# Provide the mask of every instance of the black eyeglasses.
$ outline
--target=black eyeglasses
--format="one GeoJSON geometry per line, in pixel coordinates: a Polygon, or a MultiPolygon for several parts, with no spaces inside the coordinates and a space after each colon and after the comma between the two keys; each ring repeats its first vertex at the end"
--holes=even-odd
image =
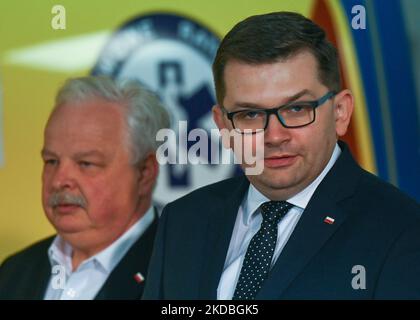
{"type": "Polygon", "coordinates": [[[330,91],[319,99],[314,101],[304,101],[292,102],[275,108],[267,109],[248,109],[231,112],[229,112],[221,105],[221,109],[226,113],[227,117],[231,122],[234,129],[238,132],[243,134],[246,133],[254,134],[265,130],[268,125],[270,115],[275,114],[282,125],[286,128],[297,128],[306,126],[314,122],[316,114],[315,109],[325,103],[329,99],[337,93],[330,91]]]}

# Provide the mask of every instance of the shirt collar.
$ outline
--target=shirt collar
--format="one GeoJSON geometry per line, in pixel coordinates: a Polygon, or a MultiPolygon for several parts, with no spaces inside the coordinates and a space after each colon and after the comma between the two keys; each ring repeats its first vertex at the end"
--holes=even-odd
{"type": "Polygon", "coordinates": [[[68,276],[71,273],[72,267],[71,254],[72,256],[72,249],[70,245],[64,241],[64,240],[61,236],[57,235],[54,239],[48,250],[48,254],[50,262],[52,266],[57,265],[61,265],[65,267],[65,271],[68,276]]]}
{"type": "MultiPolygon", "coordinates": [[[[141,236],[152,223],[154,219],[154,208],[150,207],[144,216],[142,217],[121,236],[110,245],[109,246],[81,263],[80,267],[89,263],[92,262],[97,266],[101,268],[108,274],[112,271],[131,247],[141,236]]],[[[67,274],[70,274],[72,269],[72,262],[71,258],[73,250],[70,244],[69,244],[59,235],[57,235],[48,250],[49,259],[52,266],[53,265],[60,264],[64,266],[67,274]]]]}
{"type": "MultiPolygon", "coordinates": [[[[342,152],[337,143],[336,143],[332,154],[329,161],[323,170],[317,178],[312,182],[304,189],[286,201],[302,209],[305,209],[311,198],[313,194],[318,186],[335,163],[342,152]]],[[[244,218],[243,223],[247,225],[249,224],[252,216],[263,203],[271,200],[259,192],[251,183],[247,193],[246,200],[243,206],[244,210],[244,218]]]]}

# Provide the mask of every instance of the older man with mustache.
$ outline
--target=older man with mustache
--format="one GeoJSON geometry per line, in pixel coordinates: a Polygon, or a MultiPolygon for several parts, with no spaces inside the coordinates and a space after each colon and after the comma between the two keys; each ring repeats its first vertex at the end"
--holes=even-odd
{"type": "Polygon", "coordinates": [[[58,93],[55,105],[45,129],[44,145],[41,153],[44,164],[42,176],[42,197],[44,210],[48,219],[57,231],[57,235],[37,243],[7,259],[0,268],[0,299],[137,299],[141,297],[157,224],[157,216],[152,204],[152,192],[159,172],[155,152],[158,146],[155,137],[158,130],[169,126],[168,115],[156,96],[136,83],[116,81],[103,77],[84,77],[68,80],[58,93]]]}

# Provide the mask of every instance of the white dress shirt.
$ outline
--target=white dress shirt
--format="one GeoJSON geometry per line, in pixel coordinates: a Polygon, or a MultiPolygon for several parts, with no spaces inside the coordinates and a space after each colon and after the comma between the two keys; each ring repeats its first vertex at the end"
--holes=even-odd
{"type": "Polygon", "coordinates": [[[152,223],[154,219],[154,209],[152,206],[142,218],[141,218],[128,230],[108,247],[91,257],[81,263],[76,270],[72,271],[72,247],[61,237],[57,234],[48,251],[49,258],[52,269],[52,274],[44,298],[46,300],[90,300],[94,299],[112,271],[131,247],[141,236],[152,223]]]}
{"type": "MultiPolygon", "coordinates": [[[[217,296],[218,300],[230,300],[233,296],[247,248],[252,238],[259,230],[262,220],[260,207],[264,202],[271,201],[262,194],[250,183],[248,191],[243,200],[239,208],[231,239],[225,263],[223,272],[220,279],[217,291],[217,296]]],[[[278,235],[275,249],[271,265],[272,268],[291,235],[301,216],[317,187],[335,163],[341,152],[338,144],[336,144],[332,155],[326,166],[318,177],[302,191],[287,200],[293,206],[278,224],[278,235]]]]}

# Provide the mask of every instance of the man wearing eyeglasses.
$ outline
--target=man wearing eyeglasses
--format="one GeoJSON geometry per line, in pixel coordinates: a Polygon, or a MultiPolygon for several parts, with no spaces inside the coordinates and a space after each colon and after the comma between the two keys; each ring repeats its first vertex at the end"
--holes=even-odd
{"type": "MultiPolygon", "coordinates": [[[[220,129],[234,130],[255,149],[262,142],[264,151],[264,168],[262,174],[243,176],[223,181],[198,190],[168,205],[163,212],[149,270],[149,280],[145,289],[144,299],[228,299],[241,300],[264,299],[369,299],[420,298],[420,206],[397,189],[360,168],[352,157],[346,144],[337,140],[347,132],[353,109],[353,96],[349,90],[341,88],[337,53],[322,29],[311,21],[296,13],[281,12],[250,17],[236,25],[226,36],[218,49],[213,68],[218,103],[213,109],[214,120],[220,129]]],[[[244,169],[253,165],[243,163],[244,169]]]]}

